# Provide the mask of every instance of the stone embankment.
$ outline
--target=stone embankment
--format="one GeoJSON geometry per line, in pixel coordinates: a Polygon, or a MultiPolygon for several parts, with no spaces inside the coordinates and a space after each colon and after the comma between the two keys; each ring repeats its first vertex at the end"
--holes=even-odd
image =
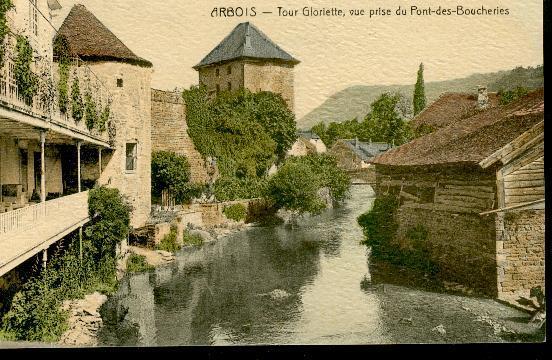
{"type": "Polygon", "coordinates": [[[63,302],[62,309],[69,312],[68,329],[62,336],[59,342],[61,345],[82,346],[98,346],[97,334],[102,325],[102,319],[99,312],[100,307],[107,301],[107,296],[94,291],[93,294],[86,295],[84,299],[72,300],[67,300],[63,302]]]}

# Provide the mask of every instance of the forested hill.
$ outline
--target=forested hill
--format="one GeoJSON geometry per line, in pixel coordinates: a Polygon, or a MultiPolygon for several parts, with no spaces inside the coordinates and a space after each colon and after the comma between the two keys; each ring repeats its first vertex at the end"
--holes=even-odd
{"type": "MultiPolygon", "coordinates": [[[[414,84],[410,85],[368,86],[353,86],[338,92],[330,97],[321,105],[297,121],[299,129],[309,129],[321,121],[325,123],[346,121],[357,117],[361,119],[369,112],[371,103],[383,92],[392,91],[398,91],[409,97],[413,94],[414,84]]],[[[445,92],[476,92],[477,85],[487,85],[490,91],[497,91],[501,89],[510,89],[520,85],[530,88],[536,88],[544,85],[543,67],[535,68],[517,68],[513,70],[482,74],[475,74],[465,78],[436,82],[425,82],[426,96],[429,104],[445,92]]]]}

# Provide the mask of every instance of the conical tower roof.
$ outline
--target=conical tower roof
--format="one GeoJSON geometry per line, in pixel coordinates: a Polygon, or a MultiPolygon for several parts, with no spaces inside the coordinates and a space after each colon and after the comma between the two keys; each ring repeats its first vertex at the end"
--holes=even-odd
{"type": "Polygon", "coordinates": [[[71,10],[59,30],[57,36],[64,36],[67,40],[71,54],[80,57],[84,60],[93,61],[117,61],[126,62],[142,66],[151,67],[153,63],[138,56],[133,52],[114,34],[83,5],[77,4],[71,10]]]}
{"type": "Polygon", "coordinates": [[[221,41],[202,61],[193,68],[197,70],[210,65],[240,59],[256,59],[275,60],[297,65],[299,61],[282,49],[251,23],[245,22],[237,25],[228,36],[221,41]]]}

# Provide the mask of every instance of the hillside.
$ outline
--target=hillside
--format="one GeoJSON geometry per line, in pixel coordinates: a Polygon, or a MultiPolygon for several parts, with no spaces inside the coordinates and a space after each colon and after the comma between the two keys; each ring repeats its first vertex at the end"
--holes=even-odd
{"type": "MultiPolygon", "coordinates": [[[[414,84],[410,85],[370,86],[353,86],[336,93],[329,98],[321,105],[297,121],[300,129],[309,129],[321,121],[326,123],[347,121],[356,117],[362,119],[369,111],[370,105],[381,93],[389,91],[398,91],[410,97],[413,92],[414,84]]],[[[533,88],[543,85],[543,67],[535,69],[522,69],[518,68],[510,71],[502,71],[494,73],[480,74],[474,74],[469,77],[437,82],[426,82],[426,96],[429,104],[445,92],[476,92],[477,85],[488,85],[490,91],[497,91],[503,88],[509,88],[521,85],[533,88]],[[511,84],[516,86],[506,86],[511,84]]]]}

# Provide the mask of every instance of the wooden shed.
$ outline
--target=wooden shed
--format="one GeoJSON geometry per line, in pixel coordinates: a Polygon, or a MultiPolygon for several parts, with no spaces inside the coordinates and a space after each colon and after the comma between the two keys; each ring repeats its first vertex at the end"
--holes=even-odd
{"type": "Polygon", "coordinates": [[[424,226],[428,231],[427,248],[432,259],[437,262],[447,278],[476,288],[494,296],[505,297],[527,294],[531,287],[544,285],[544,91],[540,89],[508,105],[488,109],[468,118],[456,121],[432,133],[390,150],[376,158],[376,191],[377,195],[394,194],[401,199],[397,215],[399,226],[397,241],[408,246],[407,232],[414,226],[424,226]]]}

